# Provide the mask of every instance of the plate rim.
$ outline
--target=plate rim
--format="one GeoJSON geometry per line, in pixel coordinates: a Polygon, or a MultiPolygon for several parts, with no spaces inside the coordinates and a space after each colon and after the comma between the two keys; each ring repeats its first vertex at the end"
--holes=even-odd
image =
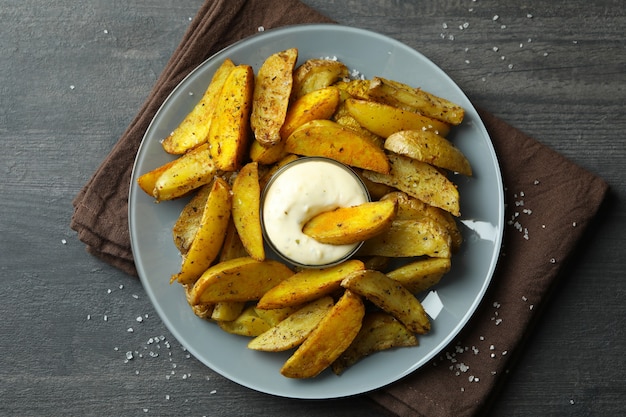
{"type": "Polygon", "coordinates": [[[274,37],[286,32],[304,32],[320,30],[328,30],[366,36],[372,36],[383,40],[393,46],[408,50],[412,54],[420,56],[427,64],[432,66],[449,80],[467,100],[478,118],[478,128],[486,139],[486,144],[495,167],[496,175],[495,181],[498,187],[498,210],[499,226],[493,242],[495,248],[491,257],[487,274],[475,298],[467,311],[452,330],[438,346],[438,350],[430,354],[421,365],[410,367],[393,379],[367,389],[358,391],[321,396],[294,395],[293,392],[286,393],[254,386],[222,369],[214,364],[210,364],[195,353],[195,349],[189,347],[178,329],[163,312],[148,279],[144,273],[142,265],[136,264],[136,269],[143,287],[163,323],[182,346],[187,349],[204,365],[225,378],[249,389],[275,396],[296,399],[335,399],[368,393],[400,381],[420,369],[452,343],[472,318],[483,301],[496,271],[500,256],[504,232],[504,219],[505,213],[504,190],[501,167],[490,136],[478,111],[464,91],[446,72],[418,50],[390,36],[367,29],[332,23],[312,23],[288,25],[264,30],[237,41],[214,53],[195,67],[173,88],[160,105],[147,127],[143,135],[133,162],[128,197],[128,227],[132,253],[135,259],[138,252],[133,231],[133,207],[131,203],[140,190],[136,182],[138,174],[136,169],[149,135],[172,97],[187,84],[188,80],[219,55],[223,55],[244,43],[253,42],[260,37],[274,37]]]}

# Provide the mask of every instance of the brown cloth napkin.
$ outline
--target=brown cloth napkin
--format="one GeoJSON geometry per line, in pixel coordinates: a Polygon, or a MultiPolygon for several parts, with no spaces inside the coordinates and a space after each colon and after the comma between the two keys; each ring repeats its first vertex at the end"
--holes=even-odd
{"type": "MultiPolygon", "coordinates": [[[[508,223],[500,262],[487,295],[467,327],[451,345],[432,362],[403,380],[372,393],[370,397],[394,414],[402,416],[471,416],[481,411],[505,374],[516,347],[520,344],[559,273],[601,204],[608,188],[605,182],[487,112],[480,113],[490,134],[500,161],[506,190],[508,223]]],[[[194,68],[220,49],[257,32],[261,26],[267,29],[299,23],[333,23],[329,19],[296,0],[207,0],[201,7],[140,111],[99,168],[73,201],[75,211],[70,223],[90,253],[132,275],[136,275],[129,239],[127,212],[129,183],[135,156],[145,131],[157,110],[175,86],[194,68]]]]}

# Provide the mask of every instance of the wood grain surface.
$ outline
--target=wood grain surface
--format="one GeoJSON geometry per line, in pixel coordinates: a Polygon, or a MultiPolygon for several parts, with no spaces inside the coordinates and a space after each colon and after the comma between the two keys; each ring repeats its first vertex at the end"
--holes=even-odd
{"type": "MultiPolygon", "coordinates": [[[[0,0],[0,173],[0,276],[0,416],[94,415],[129,416],[153,415],[228,416],[382,416],[386,413],[365,398],[307,402],[277,398],[246,389],[213,372],[188,354],[162,324],[139,282],[87,254],[69,226],[73,199],[133,118],[202,2],[198,0],[69,1],[0,0]]],[[[391,36],[420,51],[447,72],[477,106],[486,109],[607,180],[612,191],[597,220],[553,294],[486,416],[614,416],[626,414],[625,340],[626,256],[626,186],[623,178],[626,167],[626,8],[622,0],[571,1],[533,0],[350,1],[308,0],[307,4],[343,24],[369,29],[391,36]]]]}

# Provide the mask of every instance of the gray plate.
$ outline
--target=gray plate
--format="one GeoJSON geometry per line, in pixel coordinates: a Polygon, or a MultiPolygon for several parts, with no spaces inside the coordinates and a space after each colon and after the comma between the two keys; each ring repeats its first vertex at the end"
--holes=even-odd
{"type": "Polygon", "coordinates": [[[369,31],[336,25],[302,25],[266,31],[235,44],[211,57],[190,74],[173,92],[160,109],[146,133],[136,159],[129,198],[129,218],[132,247],[139,275],[145,289],[162,320],[175,337],[197,358],[212,369],[233,381],[255,390],[280,396],[307,399],[337,398],[368,392],[396,381],[426,364],[455,338],[478,306],[489,284],[498,259],[504,224],[503,186],[496,156],[487,132],[475,109],[461,90],[443,71],[422,55],[398,41],[369,31]],[[327,370],[318,377],[308,380],[294,380],[283,377],[278,371],[290,353],[264,353],[247,349],[247,338],[226,334],[214,324],[197,318],[187,304],[181,286],[169,284],[170,276],[180,269],[180,257],[172,241],[171,229],[186,200],[181,200],[157,204],[137,187],[137,177],[173,159],[161,149],[160,141],[172,131],[200,98],[218,65],[228,56],[236,63],[251,64],[256,71],[268,55],[292,47],[299,48],[299,63],[310,58],[335,57],[367,77],[381,76],[419,87],[458,103],[466,109],[466,118],[462,125],[453,129],[449,137],[466,155],[474,169],[474,177],[470,179],[460,176],[453,178],[461,194],[462,228],[465,240],[462,250],[453,257],[453,268],[436,289],[444,308],[433,322],[431,334],[420,338],[420,346],[378,353],[363,360],[338,377],[327,370]]]}

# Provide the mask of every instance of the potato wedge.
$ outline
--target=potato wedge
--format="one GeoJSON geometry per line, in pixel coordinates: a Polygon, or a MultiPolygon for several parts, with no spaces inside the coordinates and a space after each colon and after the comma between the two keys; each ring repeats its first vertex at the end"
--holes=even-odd
{"type": "Polygon", "coordinates": [[[249,133],[249,117],[252,106],[252,96],[254,88],[254,74],[252,68],[248,65],[239,65],[232,69],[218,98],[211,122],[208,137],[212,157],[217,168],[224,171],[235,171],[239,169],[248,151],[249,133]]]}
{"type": "Polygon", "coordinates": [[[404,156],[393,154],[387,154],[390,165],[390,174],[383,174],[369,170],[363,171],[363,176],[369,180],[391,186],[430,205],[446,210],[456,217],[460,216],[460,207],[459,194],[456,186],[444,175],[435,168],[426,163],[414,160],[404,156]]]}
{"type": "Polygon", "coordinates": [[[185,195],[191,191],[211,182],[214,176],[219,172],[211,159],[208,145],[204,144],[173,160],[157,168],[142,175],[138,179],[138,184],[142,190],[159,201],[172,200],[185,195]]]}
{"type": "Polygon", "coordinates": [[[450,258],[424,258],[401,266],[391,271],[387,272],[387,276],[400,283],[412,293],[417,294],[426,290],[438,283],[445,274],[450,271],[451,266],[451,262],[450,258]]]}
{"type": "Polygon", "coordinates": [[[222,247],[220,251],[219,262],[223,262],[229,260],[242,257],[247,257],[249,255],[242,243],[231,216],[222,247]]]}
{"type": "Polygon", "coordinates": [[[414,112],[405,110],[382,103],[378,102],[350,98],[345,101],[346,108],[361,126],[382,137],[386,138],[396,132],[404,130],[419,130],[423,129],[436,132],[444,137],[448,135],[450,129],[449,125],[445,123],[414,112]]]}
{"type": "Polygon", "coordinates": [[[391,226],[387,231],[364,242],[363,246],[359,250],[357,254],[361,256],[411,257],[424,256],[449,258],[451,255],[451,241],[450,236],[446,229],[429,219],[425,219],[420,221],[406,220],[394,220],[391,226]]]}
{"type": "Polygon", "coordinates": [[[259,68],[254,87],[252,110],[250,122],[256,140],[262,145],[268,147],[281,142],[280,130],[285,120],[293,84],[293,72],[298,56],[298,51],[295,47],[270,55],[259,68]]]}
{"type": "Polygon", "coordinates": [[[340,283],[344,277],[355,271],[364,269],[363,263],[358,260],[349,260],[328,268],[316,269],[305,269],[286,279],[265,293],[257,303],[257,308],[262,309],[271,309],[303,304],[327,295],[341,288],[340,283]]]}
{"type": "Polygon", "coordinates": [[[187,253],[200,226],[206,203],[212,188],[212,184],[208,184],[201,187],[196,194],[184,207],[176,221],[172,229],[172,235],[175,246],[182,255],[187,253]]]}
{"type": "Polygon", "coordinates": [[[338,245],[357,243],[371,238],[381,233],[390,227],[396,213],[397,203],[391,200],[368,202],[354,207],[341,207],[331,211],[321,213],[308,221],[302,229],[303,233],[322,243],[338,245]]]}
{"type": "Polygon", "coordinates": [[[163,149],[167,152],[173,154],[182,154],[195,147],[203,143],[207,142],[211,122],[216,103],[228,76],[235,65],[228,57],[218,68],[214,74],[207,89],[200,100],[191,111],[176,128],[162,143],[163,149]]]}
{"type": "Polygon", "coordinates": [[[445,138],[433,132],[420,130],[410,130],[397,132],[389,136],[385,141],[384,148],[397,154],[407,156],[413,159],[468,176],[472,176],[472,170],[469,162],[460,150],[453,145],[445,138]]]}
{"type": "Polygon", "coordinates": [[[173,276],[171,280],[176,280],[182,284],[193,284],[218,256],[230,218],[232,200],[229,185],[219,176],[214,182],[206,203],[199,228],[187,252],[183,257],[181,271],[173,276]]]}
{"type": "Polygon", "coordinates": [[[414,88],[408,85],[396,81],[385,79],[381,77],[375,77],[370,81],[369,96],[377,100],[382,101],[391,105],[420,113],[426,116],[454,125],[459,125],[464,118],[465,112],[462,107],[446,99],[434,95],[418,88],[414,88]]]}
{"type": "Polygon", "coordinates": [[[281,308],[273,309],[261,309],[255,306],[255,310],[258,316],[260,317],[271,326],[275,326],[295,312],[303,306],[298,305],[281,308]]]}
{"type": "Polygon", "coordinates": [[[344,78],[349,77],[349,70],[347,66],[340,61],[329,59],[309,59],[295,69],[293,75],[293,82],[292,101],[296,100],[301,97],[313,91],[327,87],[344,78]]]}
{"type": "Polygon", "coordinates": [[[373,353],[394,348],[417,346],[419,343],[417,337],[411,332],[400,322],[391,315],[384,312],[377,311],[375,312],[370,312],[365,315],[361,329],[351,344],[332,364],[332,369],[334,373],[338,375],[357,362],[373,353]]]}
{"type": "Polygon", "coordinates": [[[260,197],[261,191],[259,183],[258,164],[255,162],[250,162],[241,169],[235,179],[232,186],[233,196],[232,214],[234,224],[243,245],[250,256],[254,259],[261,261],[265,259],[265,251],[260,216],[260,197]]]}
{"type": "Polygon", "coordinates": [[[342,96],[346,99],[350,97],[359,99],[368,100],[370,99],[369,94],[370,84],[370,80],[364,79],[353,79],[355,80],[339,81],[333,85],[342,91],[342,96]]]}
{"type": "MultiPolygon", "coordinates": [[[[326,296],[312,302],[301,308],[267,331],[257,337],[248,343],[248,348],[255,350],[276,352],[291,349],[301,344],[315,328],[332,307],[334,303],[332,297],[326,296]]],[[[257,313],[264,310],[257,310],[257,313]]]]}
{"type": "Polygon", "coordinates": [[[398,207],[396,216],[396,220],[421,220],[427,218],[432,220],[445,228],[449,233],[451,238],[452,250],[455,251],[459,250],[463,241],[463,237],[459,229],[455,218],[448,212],[440,208],[427,204],[422,201],[410,196],[403,192],[395,191],[381,197],[382,200],[389,199],[395,199],[398,203],[398,207]]]}
{"type": "Polygon", "coordinates": [[[293,274],[289,268],[280,262],[272,260],[258,261],[250,257],[234,259],[216,264],[205,271],[196,282],[191,292],[190,297],[192,304],[213,303],[224,301],[251,301],[260,299],[266,292],[293,274]]]}
{"type": "Polygon", "coordinates": [[[255,337],[270,329],[270,325],[268,324],[255,313],[254,306],[249,306],[235,319],[231,321],[218,321],[217,324],[223,330],[229,333],[244,336],[255,337]]]}
{"type": "Polygon", "coordinates": [[[215,303],[211,314],[211,319],[217,321],[232,321],[238,318],[242,313],[246,305],[246,302],[225,301],[221,302],[215,303]]]}
{"type": "Polygon", "coordinates": [[[250,146],[250,159],[255,162],[266,165],[270,165],[277,162],[283,158],[289,154],[285,150],[285,144],[283,140],[271,146],[263,146],[260,142],[255,139],[252,142],[250,146]]]}
{"type": "Polygon", "coordinates": [[[381,272],[372,270],[364,270],[352,273],[342,281],[341,285],[348,290],[360,295],[373,303],[381,309],[392,315],[406,326],[410,331],[420,334],[427,334],[430,330],[430,321],[418,299],[398,282],[391,279],[381,272]]]}
{"type": "Polygon", "coordinates": [[[203,304],[193,305],[190,301],[190,297],[192,285],[188,285],[184,284],[183,286],[185,293],[186,299],[192,310],[195,315],[201,318],[206,320],[210,320],[214,306],[215,305],[210,303],[208,304],[203,304]]]}
{"type": "Polygon", "coordinates": [[[280,371],[283,376],[291,378],[311,378],[316,376],[333,363],[345,349],[349,346],[360,330],[365,312],[364,304],[360,297],[349,290],[347,290],[294,353],[285,363],[280,371]]]}
{"type": "Polygon", "coordinates": [[[291,104],[288,108],[284,123],[280,130],[281,139],[286,140],[296,129],[304,124],[313,120],[324,119],[330,119],[333,115],[339,104],[339,90],[334,87],[327,87],[315,90],[301,97],[291,104]]]}
{"type": "Polygon", "coordinates": [[[296,129],[288,138],[284,148],[290,153],[307,156],[319,156],[331,158],[348,165],[381,173],[389,173],[389,163],[383,150],[364,137],[349,129],[329,120],[313,120],[296,129]]]}

